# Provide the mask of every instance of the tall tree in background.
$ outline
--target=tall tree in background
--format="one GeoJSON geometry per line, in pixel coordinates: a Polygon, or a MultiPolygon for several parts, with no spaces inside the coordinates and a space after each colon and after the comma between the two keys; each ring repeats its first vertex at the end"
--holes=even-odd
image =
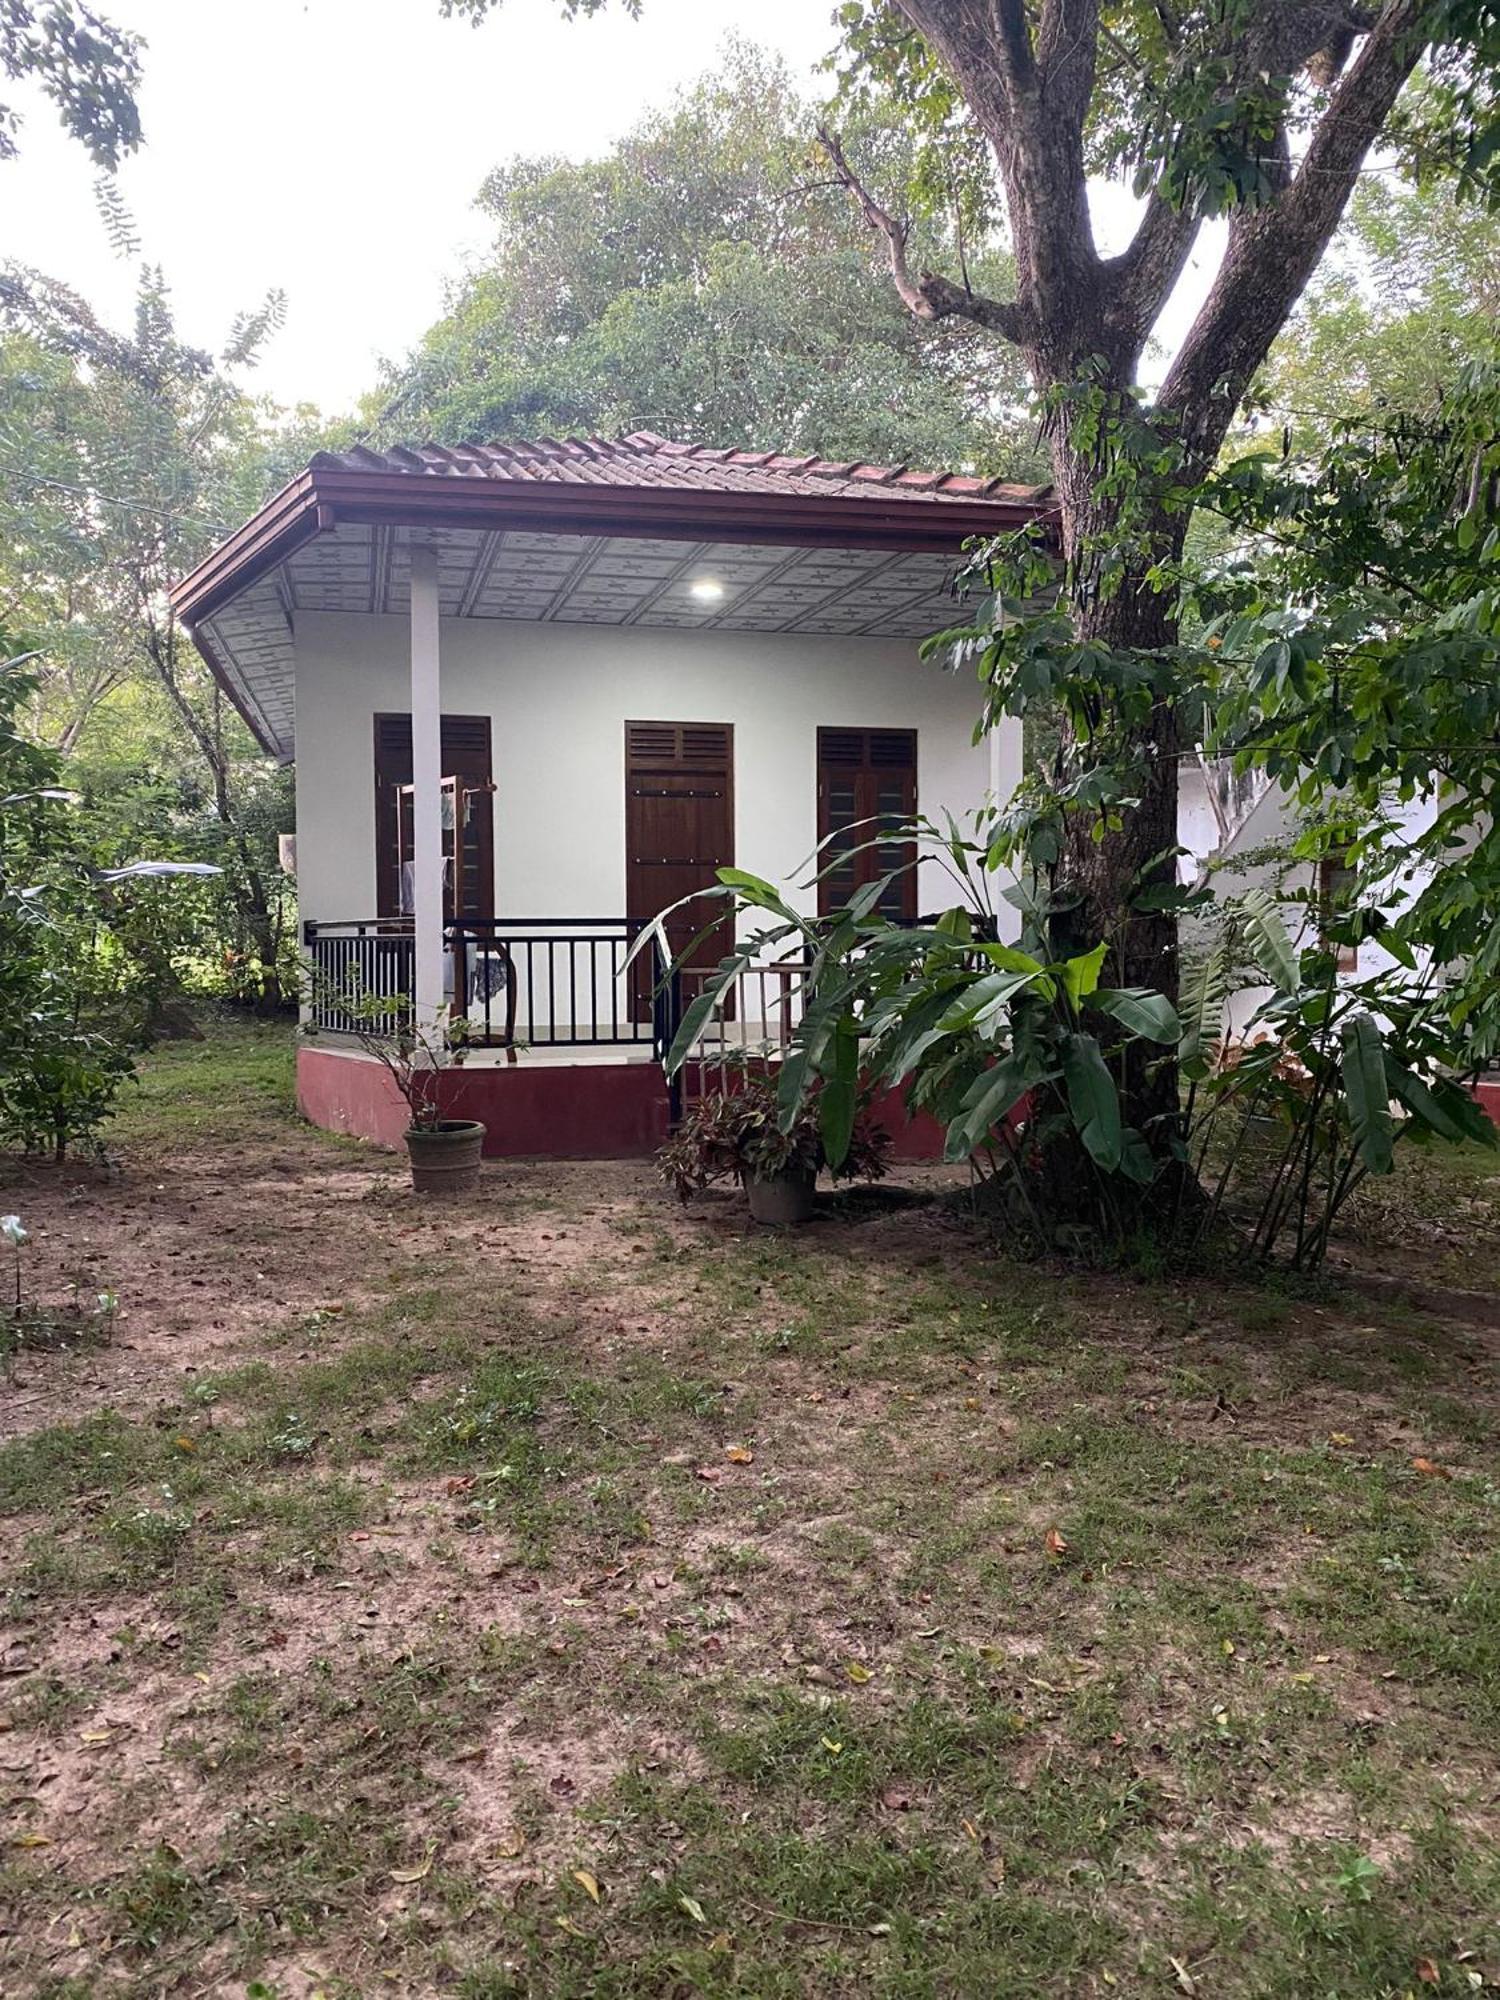
{"type": "MultiPolygon", "coordinates": [[[[815,145],[815,118],[779,61],[740,41],[729,43],[719,70],[643,121],[600,160],[518,159],[495,170],[479,197],[497,232],[491,257],[456,290],[450,309],[370,407],[381,436],[511,437],[555,430],[621,432],[641,427],[720,444],[765,446],[1042,476],[1022,367],[962,320],[919,326],[879,279],[879,254],[815,145]]],[[[979,283],[1005,283],[1008,261],[960,192],[922,223],[924,253],[964,262],[979,283]]],[[[915,172],[914,144],[898,116],[883,110],[856,119],[848,148],[872,172],[904,180],[915,172]]]]}
{"type": "Polygon", "coordinates": [[[1430,416],[1465,366],[1494,352],[1500,333],[1500,216],[1488,205],[1459,199],[1454,189],[1425,181],[1420,186],[1377,169],[1358,185],[1337,241],[1271,355],[1254,394],[1269,416],[1286,424],[1296,444],[1307,450],[1355,414],[1381,409],[1430,416]]]}
{"type": "Polygon", "coordinates": [[[175,851],[222,866],[223,940],[241,967],[234,984],[272,1003],[279,997],[284,918],[273,836],[291,815],[286,783],[260,754],[168,610],[165,589],[285,476],[285,454],[301,457],[295,437],[273,441],[265,414],[236,383],[280,318],[279,297],[240,318],[218,358],[181,341],[160,271],[144,268],[130,333],[108,329],[69,289],[14,267],[0,274],[0,456],[6,469],[0,504],[0,602],[8,629],[40,652],[36,733],[69,754],[69,779],[83,790],[107,793],[117,830],[160,853],[175,851]]]}
{"type": "MultiPolygon", "coordinates": [[[[75,0],[0,0],[0,70],[8,79],[33,81],[56,106],[66,131],[83,144],[97,165],[112,170],[140,144],[141,130],[135,96],[141,80],[139,38],[117,28],[75,0]]],[[[16,156],[20,118],[10,104],[0,102],[0,161],[16,156]]]]}

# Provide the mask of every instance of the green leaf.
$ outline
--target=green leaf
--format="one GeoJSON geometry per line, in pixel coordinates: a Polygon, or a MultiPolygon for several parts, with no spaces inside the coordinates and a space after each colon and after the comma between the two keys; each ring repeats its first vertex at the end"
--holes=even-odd
{"type": "Polygon", "coordinates": [[[1206,1077],[1213,1066],[1221,1044],[1231,976],[1232,929],[1227,925],[1214,939],[1204,957],[1183,982],[1178,1007],[1184,1030],[1179,1045],[1179,1062],[1182,1074],[1190,1080],[1206,1077]]]}
{"type": "Polygon", "coordinates": [[[1004,971],[1032,974],[1042,973],[1044,969],[1042,962],[1015,947],[1001,943],[986,943],[979,946],[980,953],[992,964],[1004,971]]]}
{"type": "Polygon", "coordinates": [[[826,1078],[820,1098],[820,1131],[828,1166],[833,1169],[840,1168],[848,1154],[857,1106],[859,1060],[859,1035],[854,1022],[847,1018],[839,1023],[834,1035],[832,1074],[826,1078]]]}
{"type": "Polygon", "coordinates": [[[716,870],[716,879],[722,887],[735,891],[742,901],[764,908],[792,922],[796,922],[796,916],[772,884],[748,871],[726,866],[716,870]]]}
{"type": "Polygon", "coordinates": [[[1142,1186],[1151,1185],[1160,1167],[1141,1133],[1133,1128],[1125,1127],[1122,1137],[1120,1171],[1125,1177],[1142,1186]]]}
{"type": "Polygon", "coordinates": [[[1025,972],[998,972],[984,975],[967,986],[955,997],[940,1023],[945,1030],[955,1031],[990,1020],[1032,982],[1032,974],[1025,972]]]}
{"type": "Polygon", "coordinates": [[[1398,1063],[1387,1050],[1384,1058],[1389,1091],[1422,1126],[1448,1142],[1475,1142],[1493,1147],[1500,1143],[1500,1132],[1473,1097],[1449,1078],[1440,1079],[1431,1087],[1419,1075],[1398,1063]]]}
{"type": "Polygon", "coordinates": [[[725,993],[749,960],[748,955],[738,954],[722,961],[714,976],[706,983],[702,991],[686,1010],[668,1053],[664,1067],[668,1075],[674,1075],[688,1058],[697,1039],[725,993]]]}
{"type": "Polygon", "coordinates": [[[1063,962],[1059,968],[1066,993],[1076,1009],[1084,998],[1093,993],[1097,987],[1099,976],[1107,951],[1107,943],[1101,940],[1090,952],[1063,962]]]}
{"type": "Polygon", "coordinates": [[[1265,889],[1248,890],[1241,899],[1246,932],[1254,960],[1278,991],[1287,994],[1295,993],[1300,982],[1298,961],[1278,903],[1265,889]]]}
{"type": "Polygon", "coordinates": [[[825,1050],[843,1012],[843,992],[837,1000],[815,998],[808,1002],[780,1068],[777,1085],[778,1123],[783,1133],[791,1131],[813,1075],[817,1073],[825,1050]]]}
{"type": "Polygon", "coordinates": [[[1393,1163],[1393,1124],[1389,1107],[1389,1088],[1380,1029],[1372,1015],[1362,1012],[1352,1016],[1341,1026],[1341,1071],[1356,1149],[1362,1164],[1373,1174],[1389,1173],[1393,1163]]]}
{"type": "Polygon", "coordinates": [[[946,1011],[953,997],[952,985],[945,984],[934,991],[925,993],[905,1006],[893,1028],[883,1035],[876,1046],[871,1064],[872,1074],[893,1085],[903,1082],[936,1029],[939,1019],[946,1011]]]}
{"type": "Polygon", "coordinates": [[[1159,1044],[1170,1045],[1178,1043],[1182,1035],[1182,1025],[1176,1010],[1164,994],[1145,988],[1115,989],[1097,988],[1092,997],[1092,1005],[1118,1020],[1135,1035],[1159,1044]]]}
{"type": "Polygon", "coordinates": [[[1004,1058],[982,1072],[973,1082],[961,1102],[958,1115],[948,1127],[944,1157],[947,1162],[954,1163],[969,1158],[991,1131],[1002,1122],[1041,1077],[1041,1073],[1033,1074],[1019,1057],[1013,1055],[1004,1058]]]}
{"type": "Polygon", "coordinates": [[[1073,1032],[1064,1039],[1062,1066],[1070,1113],[1085,1147],[1100,1166],[1111,1172],[1121,1166],[1123,1130],[1118,1091],[1094,1036],[1073,1032]]]}

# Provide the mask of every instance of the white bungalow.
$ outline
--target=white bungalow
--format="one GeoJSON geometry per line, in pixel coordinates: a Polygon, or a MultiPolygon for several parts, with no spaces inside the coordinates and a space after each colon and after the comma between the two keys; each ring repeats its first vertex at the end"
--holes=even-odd
{"type": "MultiPolygon", "coordinates": [[[[306,952],[324,982],[298,1062],[300,1103],[315,1122],[393,1142],[403,1119],[383,1073],[348,1040],[332,988],[354,974],[365,989],[406,992],[426,1018],[447,1004],[468,1018],[478,1050],[462,1072],[464,1114],[485,1118],[493,1152],[610,1156],[649,1150],[668,1128],[661,1008],[649,969],[620,978],[627,947],[643,922],[732,863],[795,884],[818,842],[876,816],[967,811],[1014,788],[1021,756],[1014,726],[975,745],[976,685],[918,659],[918,641],[955,619],[951,580],[965,542],[1039,517],[1044,493],[967,476],[679,444],[642,432],[624,438],[323,454],[176,587],[172,602],[219,681],[267,752],[297,764],[297,886],[306,952]]],[[[747,1033],[784,1032],[790,1005],[774,974],[736,1002],[747,1033]]],[[[802,907],[841,903],[882,857],[859,852],[802,907]]],[[[927,865],[891,901],[894,915],[942,906],[942,885],[927,865]]]]}

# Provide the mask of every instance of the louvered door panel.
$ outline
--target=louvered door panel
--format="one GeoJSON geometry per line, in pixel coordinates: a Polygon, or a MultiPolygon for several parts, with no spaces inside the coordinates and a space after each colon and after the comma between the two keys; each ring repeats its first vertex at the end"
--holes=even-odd
{"type": "MultiPolygon", "coordinates": [[[[731,725],[634,721],[626,724],[626,913],[647,920],[684,897],[713,885],[718,868],[733,864],[733,734],[731,725]]],[[[674,953],[685,947],[714,913],[706,902],[678,912],[668,920],[667,933],[674,953]]],[[[727,916],[693,954],[692,965],[713,965],[732,947],[733,923],[727,916]]],[[[650,972],[636,982],[636,1008],[649,1010],[650,972]]]]}
{"type": "Polygon", "coordinates": [[[883,832],[895,833],[909,824],[917,811],[916,731],[831,728],[818,730],[818,826],[820,850],[819,914],[828,915],[844,907],[860,887],[904,866],[879,899],[879,907],[888,917],[909,918],[916,915],[916,887],[913,844],[901,839],[880,839],[883,832]]]}

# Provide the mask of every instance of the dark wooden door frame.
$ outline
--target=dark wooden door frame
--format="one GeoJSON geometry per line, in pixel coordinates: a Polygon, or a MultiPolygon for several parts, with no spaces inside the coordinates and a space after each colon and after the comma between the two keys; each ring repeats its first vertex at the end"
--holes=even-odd
{"type": "MultiPolygon", "coordinates": [[[[411,719],[408,711],[376,712],[373,721],[374,751],[376,912],[379,917],[396,917],[400,907],[400,864],[396,788],[412,782],[411,719]]],[[[492,786],[493,768],[492,724],[489,715],[442,715],[442,776],[456,776],[462,783],[483,793],[480,804],[482,836],[477,844],[475,885],[471,895],[460,903],[458,914],[489,919],[496,915],[494,899],[494,800],[484,788],[492,786]]],[[[454,896],[461,897],[462,885],[454,883],[454,896]]]]}
{"type": "MultiPolygon", "coordinates": [[[[839,771],[851,775],[855,793],[855,819],[868,822],[874,819],[876,804],[875,791],[882,773],[898,772],[909,779],[903,809],[908,818],[916,814],[918,803],[918,731],[914,728],[887,729],[864,726],[820,725],[816,733],[816,802],[819,875],[830,859],[822,844],[832,830],[828,802],[828,784],[839,771]],[[901,744],[907,753],[903,761],[876,758],[875,741],[881,738],[890,750],[901,744]],[[859,757],[831,755],[836,739],[843,739],[846,754],[852,739],[858,739],[859,757]]],[[[877,878],[882,868],[876,849],[863,845],[873,837],[875,827],[867,823],[860,828],[855,844],[865,849],[855,857],[853,882],[843,894],[826,878],[818,882],[818,914],[829,915],[862,885],[877,878]]],[[[916,868],[909,867],[898,883],[901,917],[914,918],[917,910],[916,868]]]]}
{"type": "MultiPolygon", "coordinates": [[[[714,843],[719,850],[713,857],[682,856],[681,867],[689,870],[702,861],[705,871],[698,886],[711,886],[713,866],[733,865],[735,854],[735,736],[733,723],[627,719],[624,725],[625,851],[625,896],[627,917],[646,921],[660,913],[660,895],[642,895],[637,833],[644,795],[638,788],[639,779],[690,779],[698,772],[713,781],[714,794],[722,801],[722,840],[714,843]],[[702,740],[714,739],[719,747],[710,755],[702,740]]],[[[699,948],[696,963],[715,964],[733,945],[733,916],[727,909],[713,936],[699,948]]],[[[683,943],[712,918],[711,905],[675,919],[669,930],[683,943]]],[[[659,796],[691,799],[696,795],[690,790],[663,789],[659,796]]],[[[638,1006],[649,994],[649,974],[644,992],[639,981],[633,997],[638,1006]]]]}

